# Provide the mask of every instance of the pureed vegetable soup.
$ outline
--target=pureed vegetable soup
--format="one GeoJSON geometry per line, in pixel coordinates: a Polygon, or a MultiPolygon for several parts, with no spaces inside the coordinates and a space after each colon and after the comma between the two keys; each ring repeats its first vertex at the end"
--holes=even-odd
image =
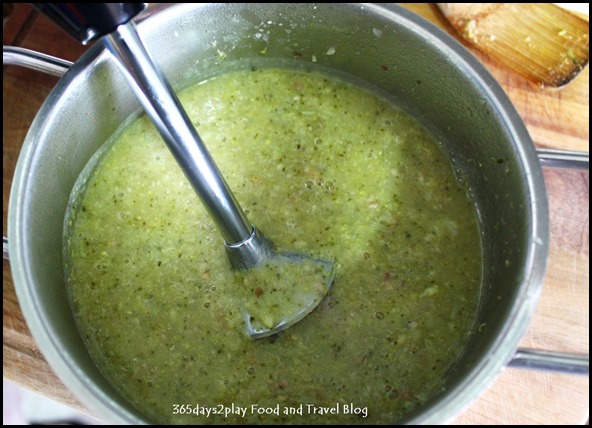
{"type": "Polygon", "coordinates": [[[245,292],[255,299],[273,291],[271,280],[256,288],[231,269],[220,235],[159,135],[146,117],[140,118],[107,144],[78,183],[65,224],[66,272],[71,300],[81,334],[102,373],[152,422],[185,424],[300,423],[313,424],[390,423],[409,413],[443,388],[444,379],[464,347],[476,315],[481,277],[481,247],[475,208],[439,143],[405,112],[369,91],[317,72],[262,68],[227,73],[183,91],[179,97],[250,220],[283,250],[293,250],[336,262],[334,282],[329,294],[308,317],[282,333],[260,340],[249,339],[240,313],[245,292]]]}

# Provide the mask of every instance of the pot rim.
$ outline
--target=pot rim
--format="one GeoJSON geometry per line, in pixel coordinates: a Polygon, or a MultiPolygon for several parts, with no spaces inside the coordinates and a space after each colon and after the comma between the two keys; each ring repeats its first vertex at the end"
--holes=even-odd
{"type": "MultiPolygon", "coordinates": [[[[522,270],[524,274],[520,293],[514,301],[508,320],[492,346],[490,355],[480,361],[467,375],[430,409],[404,419],[409,424],[438,424],[449,420],[470,405],[495,379],[512,359],[529,323],[541,293],[548,251],[549,233],[549,220],[547,196],[541,166],[526,127],[505,92],[485,67],[467,50],[451,36],[426,20],[396,4],[384,5],[368,4],[363,6],[372,9],[398,22],[403,23],[430,42],[438,45],[452,57],[459,68],[479,85],[487,95],[487,99],[500,116],[505,128],[512,135],[513,147],[521,161],[528,192],[528,212],[531,220],[526,260],[522,270]]],[[[103,394],[65,352],[56,333],[44,322],[31,273],[25,264],[31,251],[25,238],[27,225],[23,214],[30,185],[30,176],[27,172],[32,168],[39,148],[37,141],[43,137],[47,119],[55,114],[61,98],[78,76],[88,67],[93,67],[103,61],[111,61],[103,44],[96,44],[78,59],[67,73],[60,79],[43,104],[32,123],[19,156],[11,189],[8,218],[11,267],[18,299],[30,330],[46,360],[64,383],[85,405],[99,416],[109,415],[112,422],[137,423],[138,419],[134,414],[116,405],[103,394]]],[[[196,7],[188,4],[174,4],[149,9],[144,20],[138,23],[139,32],[145,27],[147,32],[154,20],[160,18],[162,13],[183,13],[184,8],[196,7]]]]}

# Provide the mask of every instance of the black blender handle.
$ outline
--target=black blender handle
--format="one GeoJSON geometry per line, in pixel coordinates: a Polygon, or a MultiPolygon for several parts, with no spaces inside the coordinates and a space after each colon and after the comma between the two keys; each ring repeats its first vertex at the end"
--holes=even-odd
{"type": "Polygon", "coordinates": [[[119,26],[126,23],[146,8],[147,3],[30,3],[31,6],[46,16],[54,23],[66,32],[84,45],[96,39],[112,32],[119,26]]]}

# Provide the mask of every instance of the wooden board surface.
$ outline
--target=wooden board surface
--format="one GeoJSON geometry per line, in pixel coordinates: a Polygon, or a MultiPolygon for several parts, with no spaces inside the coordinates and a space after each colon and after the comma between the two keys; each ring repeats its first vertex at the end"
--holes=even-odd
{"type": "MultiPolygon", "coordinates": [[[[589,353],[589,173],[571,170],[547,169],[545,175],[551,209],[551,247],[543,294],[535,315],[521,344],[522,347],[589,353]]],[[[589,378],[507,368],[483,395],[451,422],[458,424],[581,424],[587,421],[589,409],[589,378]]],[[[485,65],[506,91],[523,119],[536,145],[542,147],[589,151],[589,73],[587,68],[567,87],[559,91],[544,90],[534,86],[501,65],[490,61],[465,44],[485,65]]],[[[85,409],[72,394],[65,388],[46,363],[29,332],[18,304],[11,278],[9,262],[3,261],[3,370],[5,379],[79,409],[85,409]]],[[[7,234],[7,213],[10,185],[19,151],[28,129],[43,101],[57,81],[55,77],[17,67],[6,66],[3,73],[3,235],[7,234]]],[[[3,44],[33,49],[73,61],[77,59],[85,50],[23,4],[16,4],[14,12],[4,26],[3,44]]],[[[450,33],[455,32],[433,4],[402,4],[450,33]]]]}

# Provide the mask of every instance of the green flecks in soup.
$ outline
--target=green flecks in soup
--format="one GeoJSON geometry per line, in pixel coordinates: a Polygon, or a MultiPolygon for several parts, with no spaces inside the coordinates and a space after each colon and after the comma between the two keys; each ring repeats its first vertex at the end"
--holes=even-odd
{"type": "Polygon", "coordinates": [[[462,350],[477,309],[481,267],[480,241],[474,206],[453,173],[451,163],[432,136],[404,112],[371,93],[322,74],[273,69],[229,73],[183,91],[179,97],[247,215],[281,251],[294,251],[335,262],[334,283],[329,293],[309,316],[278,335],[255,341],[248,338],[242,316],[245,292],[261,299],[274,298],[264,277],[260,286],[231,269],[222,240],[172,156],[147,118],[137,120],[107,146],[73,200],[65,231],[66,270],[72,303],[81,334],[101,371],[151,422],[167,423],[390,423],[411,412],[440,390],[447,372],[462,350]]]}

